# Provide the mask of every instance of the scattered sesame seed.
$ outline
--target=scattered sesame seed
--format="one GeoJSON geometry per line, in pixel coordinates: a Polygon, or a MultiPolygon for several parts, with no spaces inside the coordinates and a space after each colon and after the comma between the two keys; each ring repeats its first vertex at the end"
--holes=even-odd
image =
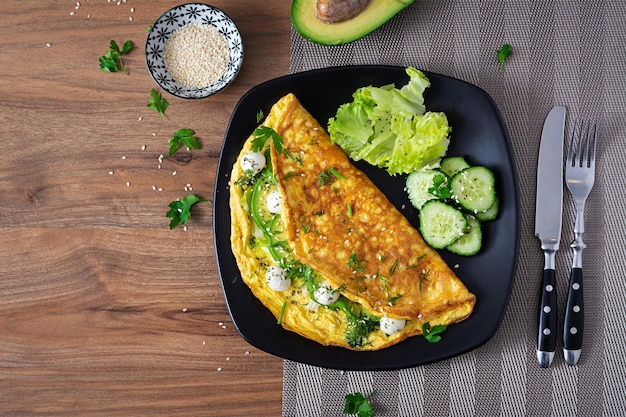
{"type": "Polygon", "coordinates": [[[164,191],[164,189],[162,188],[158,188],[159,193],[160,192],[164,191]]]}
{"type": "Polygon", "coordinates": [[[144,145],[146,144],[142,145],[142,149],[141,147],[142,151],[146,149],[146,145],[144,145]]]}
{"type": "Polygon", "coordinates": [[[177,171],[173,171],[172,174],[173,176],[177,175],[177,171]]]}
{"type": "Polygon", "coordinates": [[[217,370],[219,372],[220,372],[224,369],[222,367],[218,367],[217,370]]]}
{"type": "Polygon", "coordinates": [[[226,361],[230,361],[231,358],[230,357],[226,357],[226,361]]]}
{"type": "Polygon", "coordinates": [[[73,10],[71,13],[70,11],[70,16],[76,15],[75,14],[75,13],[73,10]]]}
{"type": "Polygon", "coordinates": [[[206,345],[206,341],[203,341],[202,344],[204,347],[206,345]]]}
{"type": "Polygon", "coordinates": [[[222,327],[222,329],[226,329],[227,327],[228,326],[224,325],[220,327],[222,327]]]}
{"type": "Polygon", "coordinates": [[[154,184],[152,187],[153,192],[154,191],[158,190],[157,189],[157,188],[154,184]]]}
{"type": "Polygon", "coordinates": [[[87,19],[90,19],[91,15],[92,14],[88,14],[87,17],[87,19]]]}
{"type": "Polygon", "coordinates": [[[142,121],[143,119],[143,118],[141,115],[138,119],[138,121],[142,121]]]}
{"type": "Polygon", "coordinates": [[[225,324],[223,322],[219,322],[218,324],[219,326],[223,326],[225,324]]]}
{"type": "Polygon", "coordinates": [[[160,171],[161,167],[161,165],[160,163],[157,167],[157,169],[159,169],[160,171]]]}
{"type": "Polygon", "coordinates": [[[131,7],[130,10],[131,13],[134,13],[135,9],[134,7],[131,7]]]}
{"type": "Polygon", "coordinates": [[[121,159],[124,160],[127,158],[125,155],[124,156],[123,155],[121,159]]]}
{"type": "Polygon", "coordinates": [[[457,263],[457,264],[454,265],[454,268],[457,269],[461,266],[457,263]]]}
{"type": "Polygon", "coordinates": [[[128,180],[126,184],[128,188],[129,187],[131,186],[131,182],[129,181],[128,180]]]}
{"type": "Polygon", "coordinates": [[[155,133],[154,131],[152,134],[153,137],[156,137],[157,135],[156,131],[155,133]]]}
{"type": "Polygon", "coordinates": [[[186,312],[189,310],[187,308],[183,308],[182,311],[182,312],[186,312]]]}
{"type": "Polygon", "coordinates": [[[251,353],[249,351],[244,351],[246,352],[243,354],[248,355],[251,353]]]}
{"type": "MultiPolygon", "coordinates": [[[[183,229],[185,232],[188,231],[188,226],[185,225],[184,224],[183,229]]],[[[224,327],[225,329],[225,326],[224,327]]]]}
{"type": "Polygon", "coordinates": [[[131,21],[133,21],[133,17],[131,16],[129,16],[129,21],[133,22],[131,21]]]}
{"type": "Polygon", "coordinates": [[[108,173],[109,175],[113,175],[114,173],[114,171],[109,171],[108,173]]]}
{"type": "Polygon", "coordinates": [[[52,46],[50,42],[46,43],[46,45],[47,47],[51,47],[52,46]]]}

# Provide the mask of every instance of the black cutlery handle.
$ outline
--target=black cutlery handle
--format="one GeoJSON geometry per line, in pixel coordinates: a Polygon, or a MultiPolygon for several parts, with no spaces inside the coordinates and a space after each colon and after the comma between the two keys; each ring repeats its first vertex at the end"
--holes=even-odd
{"type": "Polygon", "coordinates": [[[538,315],[538,325],[537,354],[538,360],[541,367],[548,367],[551,363],[554,356],[556,341],[557,303],[555,280],[555,269],[544,269],[541,284],[540,299],[538,315]]]}
{"type": "Polygon", "coordinates": [[[584,319],[583,277],[582,268],[574,268],[571,270],[567,303],[565,314],[563,334],[563,345],[566,362],[570,365],[576,365],[582,348],[584,319]]]}

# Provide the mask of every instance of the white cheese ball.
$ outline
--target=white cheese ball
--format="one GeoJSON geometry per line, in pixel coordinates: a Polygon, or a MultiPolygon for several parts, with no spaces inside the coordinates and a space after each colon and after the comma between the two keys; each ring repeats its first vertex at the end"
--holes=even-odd
{"type": "Polygon", "coordinates": [[[266,272],[266,281],[269,287],[273,290],[279,292],[285,291],[290,287],[291,283],[291,279],[285,279],[286,271],[282,268],[278,266],[274,265],[268,268],[266,272]]]}
{"type": "Polygon", "coordinates": [[[240,165],[245,172],[250,172],[254,175],[258,174],[265,167],[266,163],[266,159],[263,153],[259,152],[249,151],[241,158],[240,165]]]}
{"type": "Polygon", "coordinates": [[[282,214],[282,198],[278,190],[275,189],[268,194],[266,201],[267,207],[270,213],[275,214],[282,214]]]}
{"type": "Polygon", "coordinates": [[[398,319],[390,318],[386,316],[382,316],[380,320],[380,328],[386,335],[390,336],[401,331],[405,326],[406,320],[402,319],[398,319]]]}
{"type": "Polygon", "coordinates": [[[315,300],[320,304],[325,305],[329,305],[333,303],[338,299],[340,295],[338,291],[333,290],[331,286],[324,280],[318,287],[315,292],[314,295],[315,300]]]}

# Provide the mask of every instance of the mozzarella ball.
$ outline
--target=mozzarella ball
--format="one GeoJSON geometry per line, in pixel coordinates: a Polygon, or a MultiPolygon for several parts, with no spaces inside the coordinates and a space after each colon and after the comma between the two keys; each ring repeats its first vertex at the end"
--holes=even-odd
{"type": "Polygon", "coordinates": [[[249,151],[241,158],[240,165],[245,172],[251,172],[253,176],[257,174],[266,166],[266,159],[263,153],[259,152],[249,151]]]}
{"type": "Polygon", "coordinates": [[[268,194],[266,202],[269,212],[273,214],[282,214],[282,198],[278,190],[275,189],[268,194]]]}
{"type": "Polygon", "coordinates": [[[290,287],[291,283],[291,279],[285,279],[286,274],[285,270],[279,266],[273,265],[268,268],[266,272],[266,281],[269,287],[273,290],[279,292],[285,291],[290,287]]]}
{"type": "Polygon", "coordinates": [[[315,300],[320,304],[325,305],[329,305],[333,303],[338,299],[340,295],[338,291],[333,290],[329,284],[324,280],[318,287],[315,292],[314,295],[315,300]]]}
{"type": "Polygon", "coordinates": [[[382,316],[380,320],[380,328],[386,335],[390,336],[401,331],[405,326],[407,320],[390,318],[386,316],[382,316]]]}

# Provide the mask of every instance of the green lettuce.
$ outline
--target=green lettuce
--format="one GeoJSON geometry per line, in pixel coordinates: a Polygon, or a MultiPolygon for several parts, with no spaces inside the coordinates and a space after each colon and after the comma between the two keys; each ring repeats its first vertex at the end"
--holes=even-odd
{"type": "Polygon", "coordinates": [[[353,95],[353,101],[340,106],[335,116],[329,119],[328,130],[332,142],[340,146],[352,160],[363,160],[371,164],[385,169],[392,175],[411,172],[427,167],[436,167],[448,150],[450,129],[445,113],[438,112],[427,112],[424,103],[423,93],[430,85],[428,78],[420,71],[409,66],[406,71],[410,78],[407,84],[398,89],[392,84],[379,87],[370,86],[359,88],[353,95]]]}

